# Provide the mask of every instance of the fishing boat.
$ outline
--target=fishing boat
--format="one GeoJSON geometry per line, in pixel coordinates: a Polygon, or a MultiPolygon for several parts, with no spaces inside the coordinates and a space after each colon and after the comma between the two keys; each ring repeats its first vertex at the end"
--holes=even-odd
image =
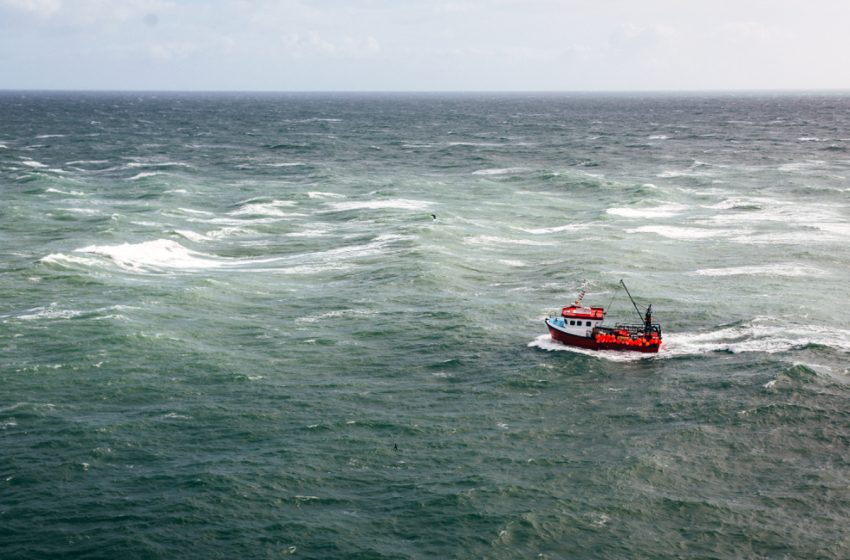
{"type": "Polygon", "coordinates": [[[630,324],[617,323],[611,327],[603,325],[605,311],[603,307],[589,307],[581,304],[586,292],[584,288],[572,305],[563,307],[559,316],[549,316],[545,321],[552,339],[566,345],[593,350],[605,350],[630,351],[648,353],[657,353],[662,343],[662,334],[660,325],[652,322],[652,305],[648,306],[642,314],[622,279],[620,283],[627,293],[642,323],[630,324]]]}

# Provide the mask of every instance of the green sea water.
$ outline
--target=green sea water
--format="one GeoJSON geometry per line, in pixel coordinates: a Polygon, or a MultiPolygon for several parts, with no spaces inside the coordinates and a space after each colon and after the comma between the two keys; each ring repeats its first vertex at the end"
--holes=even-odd
{"type": "Polygon", "coordinates": [[[0,100],[0,558],[847,558],[850,554],[850,326],[850,180],[850,97],[835,95],[542,95],[110,94],[3,92],[0,100]],[[621,278],[665,330],[658,356],[578,351],[550,341],[542,320],[590,284],[585,303],[607,307],[609,320],[635,321],[635,311],[618,286],[621,278]]]}

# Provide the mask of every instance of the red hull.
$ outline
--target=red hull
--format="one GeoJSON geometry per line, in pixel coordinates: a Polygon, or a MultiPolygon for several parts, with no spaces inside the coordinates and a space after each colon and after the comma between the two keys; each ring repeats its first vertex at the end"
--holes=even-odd
{"type": "Polygon", "coordinates": [[[633,346],[612,342],[598,342],[593,338],[576,336],[554,328],[546,322],[552,339],[567,345],[577,347],[593,350],[610,350],[649,353],[657,353],[660,347],[661,343],[637,346],[633,346]]]}

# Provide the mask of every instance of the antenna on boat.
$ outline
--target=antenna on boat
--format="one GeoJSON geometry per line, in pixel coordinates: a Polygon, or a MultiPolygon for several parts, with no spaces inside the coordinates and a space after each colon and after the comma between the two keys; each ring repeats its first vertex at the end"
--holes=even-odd
{"type": "Polygon", "coordinates": [[[621,278],[620,283],[624,288],[634,307],[641,321],[645,320],[639,309],[636,303],[632,297],[627,287],[622,279],[621,278]]]}
{"type": "Polygon", "coordinates": [[[586,295],[587,289],[589,285],[588,281],[585,281],[579,294],[577,298],[574,302],[575,307],[576,306],[581,306],[581,302],[584,296],[586,295]]]}

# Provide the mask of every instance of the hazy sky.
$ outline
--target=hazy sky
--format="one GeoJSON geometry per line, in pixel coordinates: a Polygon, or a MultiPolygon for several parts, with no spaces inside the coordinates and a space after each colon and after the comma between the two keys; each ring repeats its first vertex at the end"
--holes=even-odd
{"type": "Polygon", "coordinates": [[[516,91],[799,89],[850,89],[850,0],[174,0],[0,0],[0,89],[130,89],[135,90],[516,91]]]}

